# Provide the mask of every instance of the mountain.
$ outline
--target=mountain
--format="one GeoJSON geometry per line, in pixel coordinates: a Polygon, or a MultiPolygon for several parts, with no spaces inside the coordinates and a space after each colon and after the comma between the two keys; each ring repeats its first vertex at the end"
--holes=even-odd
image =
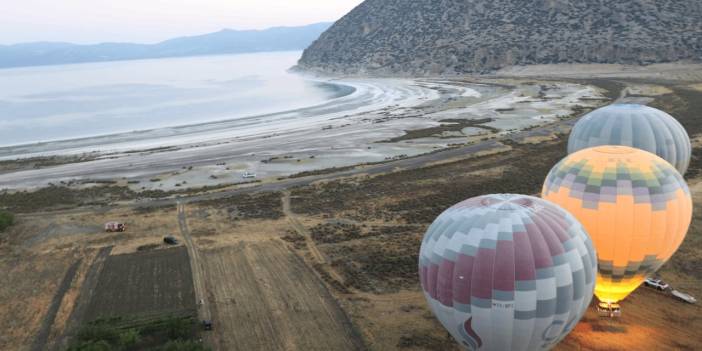
{"type": "Polygon", "coordinates": [[[196,36],[177,38],[154,44],[106,43],[91,45],[78,45],[67,43],[41,42],[0,46],[0,68],[75,63],[125,60],[171,57],[275,51],[301,50],[307,47],[329,27],[332,23],[319,23],[300,27],[277,27],[259,31],[255,30],[240,31],[227,29],[214,33],[196,36]]]}
{"type": "Polygon", "coordinates": [[[701,0],[531,0],[367,0],[331,27],[305,51],[297,68],[327,73],[356,74],[405,74],[422,75],[476,73],[487,72],[514,65],[561,63],[602,63],[643,64],[702,59],[702,4],[701,0]]]}

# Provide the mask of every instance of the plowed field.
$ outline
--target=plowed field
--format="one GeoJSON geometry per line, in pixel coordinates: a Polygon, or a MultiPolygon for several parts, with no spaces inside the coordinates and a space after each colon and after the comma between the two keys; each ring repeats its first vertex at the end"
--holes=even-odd
{"type": "Polygon", "coordinates": [[[255,243],[242,243],[236,246],[203,252],[207,288],[214,321],[218,323],[214,329],[214,348],[221,350],[354,350],[362,348],[362,344],[345,314],[312,271],[280,241],[272,240],[255,243]]]}
{"type": "Polygon", "coordinates": [[[86,312],[86,321],[119,316],[142,316],[146,317],[174,313],[180,314],[184,312],[195,312],[195,299],[190,266],[186,247],[179,248],[110,256],[105,262],[94,292],[86,312]]]}

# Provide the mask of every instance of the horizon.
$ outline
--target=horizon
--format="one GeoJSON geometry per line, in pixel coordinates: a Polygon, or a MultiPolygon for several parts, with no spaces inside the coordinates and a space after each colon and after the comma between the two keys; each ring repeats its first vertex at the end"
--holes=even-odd
{"type": "Polygon", "coordinates": [[[298,25],[286,25],[274,26],[257,29],[245,29],[221,28],[221,29],[204,33],[199,33],[187,34],[168,38],[155,42],[141,43],[143,42],[115,41],[102,41],[87,43],[83,43],[67,41],[48,41],[44,40],[21,42],[6,44],[0,42],[0,46],[4,46],[8,47],[16,45],[37,44],[67,44],[83,46],[88,46],[106,44],[124,44],[147,45],[156,45],[170,40],[189,37],[195,37],[208,35],[225,31],[250,32],[260,32],[280,28],[300,28],[323,24],[333,24],[333,21],[324,21],[320,22],[298,25]]]}
{"type": "Polygon", "coordinates": [[[0,32],[0,45],[10,45],[40,42],[59,42],[86,45],[114,42],[121,43],[152,44],[179,37],[203,35],[227,29],[234,30],[263,30],[276,27],[296,27],[338,20],[363,1],[361,0],[301,0],[291,3],[272,0],[261,0],[254,3],[238,0],[182,0],[166,5],[159,1],[124,0],[118,3],[104,0],[69,0],[58,6],[52,0],[30,0],[19,4],[13,4],[2,11],[0,17],[4,30],[0,32]],[[34,9],[46,9],[41,12],[34,9]]]}

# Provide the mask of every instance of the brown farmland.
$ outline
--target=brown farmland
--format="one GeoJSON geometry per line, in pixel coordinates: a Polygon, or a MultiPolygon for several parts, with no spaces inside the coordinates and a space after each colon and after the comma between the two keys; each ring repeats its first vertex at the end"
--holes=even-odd
{"type": "Polygon", "coordinates": [[[243,243],[233,247],[223,248],[203,252],[206,278],[212,309],[213,318],[218,324],[215,328],[215,348],[221,350],[354,350],[362,348],[362,344],[353,327],[335,300],[327,291],[323,284],[305,264],[279,240],[243,243]]]}
{"type": "Polygon", "coordinates": [[[109,256],[106,261],[98,280],[96,288],[86,312],[85,321],[92,321],[103,318],[123,316],[147,316],[188,313],[194,314],[195,308],[195,299],[190,264],[185,246],[173,249],[168,249],[109,256]]]}

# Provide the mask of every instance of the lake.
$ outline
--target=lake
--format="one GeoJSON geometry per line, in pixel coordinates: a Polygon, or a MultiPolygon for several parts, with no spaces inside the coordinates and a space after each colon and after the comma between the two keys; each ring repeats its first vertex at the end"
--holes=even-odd
{"type": "Polygon", "coordinates": [[[222,121],[297,109],[317,105],[353,93],[354,88],[316,81],[286,71],[296,63],[302,52],[263,53],[79,64],[7,69],[0,70],[0,146],[6,146],[113,134],[222,121]]]}

